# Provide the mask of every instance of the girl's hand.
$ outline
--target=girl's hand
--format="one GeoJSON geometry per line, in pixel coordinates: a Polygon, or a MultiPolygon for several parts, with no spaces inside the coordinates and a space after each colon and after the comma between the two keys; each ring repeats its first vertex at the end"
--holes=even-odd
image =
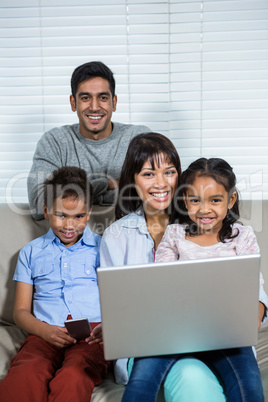
{"type": "Polygon", "coordinates": [[[103,344],[102,331],[102,323],[101,323],[97,325],[96,326],[92,331],[89,337],[84,340],[89,344],[99,343],[103,344]]]}
{"type": "Polygon", "coordinates": [[[64,327],[59,327],[55,325],[51,325],[47,324],[47,325],[44,329],[42,336],[43,339],[55,346],[59,348],[64,348],[76,343],[77,341],[69,335],[67,329],[64,327]]]}
{"type": "Polygon", "coordinates": [[[260,329],[261,323],[264,317],[265,307],[263,303],[261,302],[259,302],[259,313],[258,326],[258,330],[260,329]]]}

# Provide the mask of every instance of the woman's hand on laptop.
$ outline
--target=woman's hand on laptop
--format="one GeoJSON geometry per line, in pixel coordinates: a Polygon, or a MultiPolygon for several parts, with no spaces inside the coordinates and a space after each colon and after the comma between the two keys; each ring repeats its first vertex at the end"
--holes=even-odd
{"type": "Polygon", "coordinates": [[[101,344],[103,343],[102,332],[102,323],[101,323],[97,325],[96,325],[92,331],[90,335],[91,336],[85,339],[85,340],[88,344],[101,343],[101,344]]]}

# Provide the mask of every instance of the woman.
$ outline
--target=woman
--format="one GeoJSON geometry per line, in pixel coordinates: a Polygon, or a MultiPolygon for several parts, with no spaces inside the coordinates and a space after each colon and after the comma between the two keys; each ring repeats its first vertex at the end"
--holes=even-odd
{"type": "MultiPolygon", "coordinates": [[[[174,146],[169,139],[159,133],[147,133],[136,136],[130,143],[122,169],[119,185],[119,197],[116,209],[116,222],[105,230],[101,244],[100,251],[101,266],[115,266],[144,263],[149,263],[154,261],[155,252],[170,221],[174,207],[173,201],[180,179],[181,172],[180,159],[174,146]]],[[[195,358],[182,358],[175,363],[171,369],[166,371],[166,376],[164,384],[165,401],[206,402],[212,402],[225,401],[223,390],[217,379],[205,364],[195,358]]],[[[123,370],[121,374],[121,381],[126,371],[127,359],[123,359],[115,365],[123,370]]]]}

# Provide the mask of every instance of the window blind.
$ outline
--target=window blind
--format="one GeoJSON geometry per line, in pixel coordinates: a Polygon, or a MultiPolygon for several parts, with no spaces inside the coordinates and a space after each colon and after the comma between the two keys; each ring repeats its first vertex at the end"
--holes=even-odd
{"type": "Polygon", "coordinates": [[[171,29],[170,37],[171,55],[170,63],[171,105],[170,134],[182,157],[184,167],[200,156],[225,158],[233,167],[238,179],[238,187],[243,198],[256,198],[260,199],[268,197],[268,101],[268,2],[260,0],[252,1],[217,1],[205,0],[201,2],[195,1],[184,2],[170,1],[171,29]]]}
{"type": "Polygon", "coordinates": [[[0,9],[0,201],[27,202],[26,179],[31,165],[36,143],[43,133],[53,127],[77,122],[77,117],[69,107],[70,77],[75,67],[90,60],[101,60],[111,68],[115,75],[118,100],[117,110],[112,117],[114,121],[145,125],[170,137],[176,146],[181,157],[183,168],[200,156],[225,158],[234,168],[243,198],[268,198],[268,0],[221,1],[209,0],[168,0],[100,0],[96,3],[90,0],[78,0],[74,3],[68,0],[24,0],[1,0],[0,9]]]}

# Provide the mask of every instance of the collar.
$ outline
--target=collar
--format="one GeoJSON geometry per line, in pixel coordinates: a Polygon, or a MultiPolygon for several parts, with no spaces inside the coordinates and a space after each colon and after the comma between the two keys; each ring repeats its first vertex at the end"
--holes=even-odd
{"type": "Polygon", "coordinates": [[[125,227],[129,229],[139,229],[141,233],[143,233],[149,235],[149,233],[147,227],[145,218],[142,210],[138,209],[135,213],[131,213],[127,215],[117,222],[123,227],[125,227]]]}
{"type": "MultiPolygon", "coordinates": [[[[86,226],[86,227],[81,238],[80,239],[74,246],[79,243],[84,244],[88,246],[97,246],[97,244],[96,240],[88,226],[86,226]]],[[[50,244],[54,242],[59,245],[63,245],[62,244],[59,239],[54,233],[51,228],[50,228],[48,232],[43,236],[43,241],[42,248],[46,247],[50,244]]]]}
{"type": "Polygon", "coordinates": [[[109,136],[105,138],[100,139],[96,141],[97,140],[90,139],[83,136],[80,131],[79,124],[79,123],[73,125],[73,128],[77,137],[78,137],[80,141],[84,142],[85,144],[89,144],[94,143],[94,146],[101,146],[107,142],[108,142],[113,138],[115,134],[114,133],[118,131],[120,124],[121,123],[113,122],[111,120],[112,130],[109,136]]]}

